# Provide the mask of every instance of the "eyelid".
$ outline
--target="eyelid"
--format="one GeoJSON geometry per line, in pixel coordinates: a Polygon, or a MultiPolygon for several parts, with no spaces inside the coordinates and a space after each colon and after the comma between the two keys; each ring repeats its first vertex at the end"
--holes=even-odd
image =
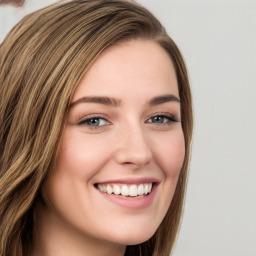
{"type": "Polygon", "coordinates": [[[148,118],[147,118],[146,122],[150,123],[151,124],[163,125],[167,125],[171,123],[180,122],[178,118],[174,115],[170,113],[162,112],[158,112],[160,113],[155,113],[148,118]],[[165,123],[158,123],[150,122],[148,121],[155,117],[158,117],[156,116],[163,117],[169,119],[169,121],[165,123]]]}
{"type": "Polygon", "coordinates": [[[89,129],[99,129],[106,126],[110,125],[111,123],[107,118],[99,114],[91,114],[87,116],[85,116],[78,121],[77,124],[79,126],[85,126],[89,129]],[[86,124],[86,122],[90,121],[90,119],[101,119],[105,121],[106,121],[107,124],[102,125],[98,126],[95,126],[86,124]]]}
{"type": "MultiPolygon", "coordinates": [[[[98,129],[102,129],[112,124],[109,120],[109,118],[102,114],[98,114],[94,113],[96,114],[91,114],[84,116],[77,121],[77,125],[92,130],[98,129]],[[105,121],[106,123],[107,124],[99,125],[92,125],[85,123],[90,121],[90,119],[101,119],[105,121]]],[[[145,119],[145,123],[149,123],[151,125],[159,125],[157,126],[165,125],[167,126],[177,122],[180,122],[179,118],[175,117],[177,116],[168,112],[159,112],[157,113],[152,114],[145,119]],[[169,120],[166,122],[154,122],[153,123],[152,118],[160,116],[169,120]]]]}

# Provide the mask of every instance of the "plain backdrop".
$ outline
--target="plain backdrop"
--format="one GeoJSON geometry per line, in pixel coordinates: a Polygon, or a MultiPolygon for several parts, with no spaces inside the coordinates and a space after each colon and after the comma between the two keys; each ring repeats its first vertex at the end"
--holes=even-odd
{"type": "MultiPolygon", "coordinates": [[[[255,165],[256,151],[255,147],[256,143],[256,32],[256,0],[139,0],[138,2],[149,8],[162,22],[171,36],[176,42],[182,51],[188,67],[193,95],[195,122],[192,157],[184,215],[179,237],[176,244],[173,256],[256,256],[256,169],[255,165]]],[[[54,2],[54,0],[28,0],[24,8],[0,7],[0,43],[11,28],[17,22],[27,13],[54,2]]]]}

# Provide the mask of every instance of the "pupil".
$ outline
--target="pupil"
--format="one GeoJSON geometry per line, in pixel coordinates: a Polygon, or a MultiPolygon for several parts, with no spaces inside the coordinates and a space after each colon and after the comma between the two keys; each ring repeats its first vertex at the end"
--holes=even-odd
{"type": "Polygon", "coordinates": [[[153,122],[154,121],[158,123],[162,123],[163,121],[163,117],[159,116],[157,116],[153,118],[153,122]]]}
{"type": "Polygon", "coordinates": [[[90,125],[97,126],[99,123],[99,119],[93,118],[89,120],[88,123],[90,125]]]}

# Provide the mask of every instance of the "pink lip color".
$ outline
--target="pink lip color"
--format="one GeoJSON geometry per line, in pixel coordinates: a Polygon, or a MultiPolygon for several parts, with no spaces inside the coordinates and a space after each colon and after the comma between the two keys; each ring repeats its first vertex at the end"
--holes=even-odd
{"type": "Polygon", "coordinates": [[[135,184],[152,183],[157,183],[161,182],[157,179],[153,178],[146,178],[142,177],[144,178],[131,178],[121,179],[107,180],[99,182],[101,184],[113,184],[111,183],[115,184],[119,183],[120,184],[135,184]]]}
{"type": "Polygon", "coordinates": [[[113,194],[109,194],[102,192],[99,190],[98,190],[101,195],[108,200],[120,206],[130,210],[141,210],[146,208],[150,206],[154,200],[157,189],[157,184],[154,184],[154,185],[150,194],[138,197],[126,197],[118,196],[113,194]]]}

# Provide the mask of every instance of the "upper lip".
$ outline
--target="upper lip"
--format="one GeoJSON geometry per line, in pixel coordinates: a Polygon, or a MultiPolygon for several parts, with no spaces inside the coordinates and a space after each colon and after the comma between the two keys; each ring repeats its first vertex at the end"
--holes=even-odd
{"type": "Polygon", "coordinates": [[[160,181],[159,179],[150,177],[143,177],[139,178],[128,178],[110,179],[98,182],[95,184],[112,184],[110,183],[117,184],[117,183],[124,184],[136,184],[153,183],[159,183],[160,181]]]}

